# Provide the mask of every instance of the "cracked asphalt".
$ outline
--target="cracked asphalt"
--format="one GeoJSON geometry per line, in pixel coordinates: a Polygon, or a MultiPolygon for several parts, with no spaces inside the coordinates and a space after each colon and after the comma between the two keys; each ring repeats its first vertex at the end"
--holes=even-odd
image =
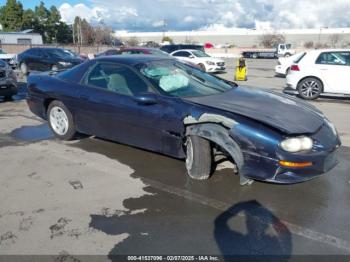
{"type": "MultiPolygon", "coordinates": [[[[339,165],[326,175],[305,183],[293,185],[278,185],[256,182],[249,186],[240,187],[238,177],[233,174],[231,164],[226,162],[220,164],[218,169],[208,181],[194,181],[187,177],[183,161],[131,147],[93,137],[85,137],[75,141],[65,142],[56,140],[45,122],[34,116],[28,109],[24,99],[26,90],[24,84],[18,96],[11,102],[0,101],[0,255],[56,255],[63,261],[85,261],[79,255],[103,255],[105,259],[118,261],[113,255],[122,254],[149,255],[164,254],[179,255],[200,254],[223,255],[283,255],[278,261],[289,261],[293,255],[350,255],[350,117],[350,100],[323,98],[313,103],[335,124],[340,134],[343,144],[339,151],[339,165]]],[[[274,60],[248,60],[249,80],[245,84],[282,91],[285,79],[274,77],[274,60]]],[[[229,63],[228,72],[219,76],[233,80],[233,63],[229,63]]]]}

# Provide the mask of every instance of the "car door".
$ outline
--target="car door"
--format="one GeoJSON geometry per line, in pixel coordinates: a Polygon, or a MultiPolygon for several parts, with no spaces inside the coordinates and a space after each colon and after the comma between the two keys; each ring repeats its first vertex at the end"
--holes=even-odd
{"type": "Polygon", "coordinates": [[[317,59],[315,65],[317,68],[326,84],[324,92],[333,93],[346,94],[350,94],[350,51],[338,51],[336,52],[322,52],[317,59]]]}
{"type": "Polygon", "coordinates": [[[136,73],[130,68],[119,64],[108,62],[102,62],[95,65],[86,76],[79,89],[79,100],[75,120],[79,130],[89,134],[154,151],[164,152],[163,142],[167,141],[169,145],[179,148],[181,144],[180,139],[170,132],[165,132],[164,126],[168,123],[174,124],[176,113],[167,100],[154,93],[147,83],[136,73]],[[154,98],[153,102],[148,101],[143,101],[139,97],[154,98]]]}
{"type": "Polygon", "coordinates": [[[184,61],[193,62],[193,60],[194,56],[189,52],[187,51],[178,51],[176,52],[171,55],[177,58],[184,61]]]}

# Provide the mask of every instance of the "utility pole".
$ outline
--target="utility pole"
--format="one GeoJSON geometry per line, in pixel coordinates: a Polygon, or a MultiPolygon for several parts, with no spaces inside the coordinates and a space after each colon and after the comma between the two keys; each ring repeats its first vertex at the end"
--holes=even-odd
{"type": "Polygon", "coordinates": [[[165,19],[163,19],[163,39],[164,39],[166,31],[167,25],[167,20],[165,19]]]}
{"type": "Polygon", "coordinates": [[[76,44],[75,39],[75,23],[72,24],[73,40],[73,44],[75,45],[76,44]]]}

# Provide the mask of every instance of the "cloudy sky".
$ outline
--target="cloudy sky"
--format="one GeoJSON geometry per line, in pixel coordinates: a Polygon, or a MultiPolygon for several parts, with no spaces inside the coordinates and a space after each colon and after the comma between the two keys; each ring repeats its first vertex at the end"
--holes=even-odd
{"type": "MultiPolygon", "coordinates": [[[[117,30],[140,31],[161,31],[166,19],[167,30],[187,30],[204,29],[215,30],[233,27],[243,27],[254,28],[257,22],[270,22],[274,28],[293,28],[350,27],[350,0],[232,0],[46,0],[46,5],[54,4],[59,8],[64,21],[70,23],[78,15],[85,18],[91,22],[101,21],[117,30]]],[[[23,6],[31,8],[39,2],[39,0],[22,0],[23,6]]],[[[6,0],[0,0],[1,5],[6,0]]]]}

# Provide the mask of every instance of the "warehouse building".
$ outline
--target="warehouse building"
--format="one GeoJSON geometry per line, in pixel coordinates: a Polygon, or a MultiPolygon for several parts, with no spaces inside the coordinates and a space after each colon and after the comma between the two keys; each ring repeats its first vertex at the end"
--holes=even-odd
{"type": "Polygon", "coordinates": [[[39,34],[23,31],[25,32],[0,32],[0,45],[3,44],[11,44],[30,45],[41,45],[43,44],[43,40],[41,35],[39,34]]]}
{"type": "Polygon", "coordinates": [[[329,44],[336,41],[336,46],[343,47],[350,45],[350,28],[326,28],[304,29],[269,30],[262,29],[231,28],[233,29],[229,29],[214,31],[203,31],[169,32],[115,32],[115,36],[124,41],[126,41],[131,38],[137,38],[138,41],[143,42],[152,41],[160,43],[164,35],[172,38],[175,43],[205,43],[209,42],[216,45],[229,44],[235,45],[237,47],[248,47],[259,46],[261,35],[274,33],[283,35],[285,38],[287,43],[291,43],[295,47],[302,47],[308,42],[329,44]]]}

